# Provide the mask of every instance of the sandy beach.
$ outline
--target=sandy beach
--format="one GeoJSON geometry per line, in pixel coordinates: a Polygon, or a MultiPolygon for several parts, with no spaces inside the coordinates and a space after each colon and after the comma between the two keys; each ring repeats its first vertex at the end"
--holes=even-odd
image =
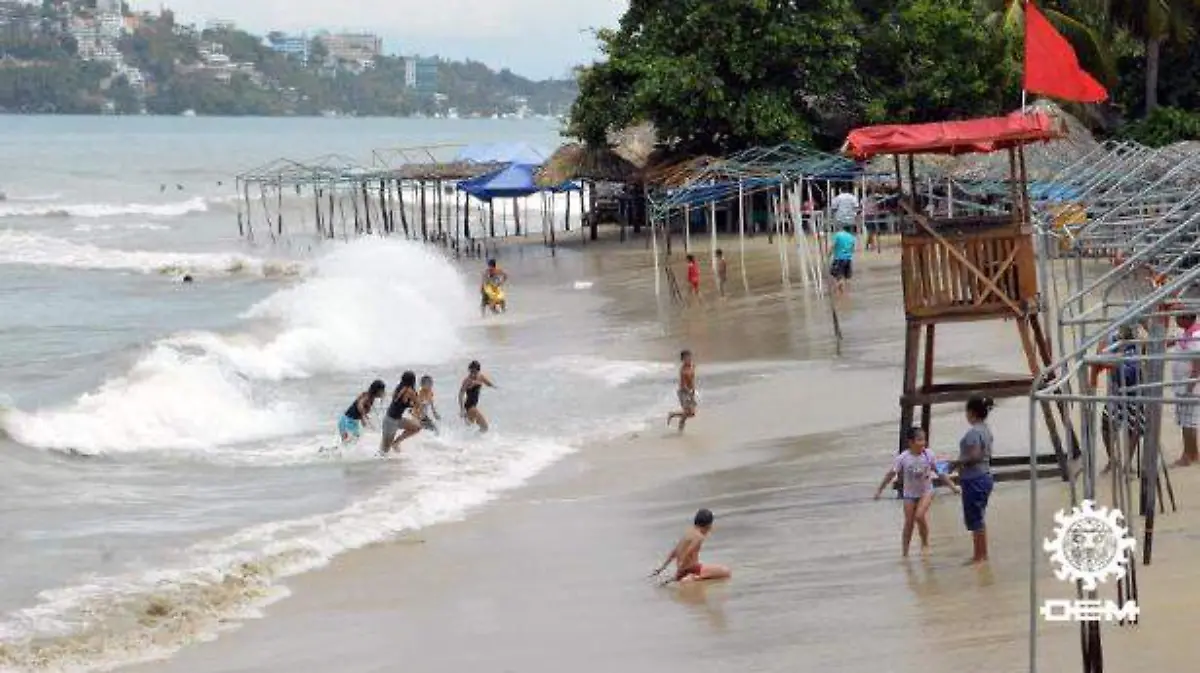
{"type": "MultiPolygon", "coordinates": [[[[170,660],[130,669],[172,673],[440,671],[789,671],[990,672],[1028,670],[1029,484],[1000,484],[988,516],[993,560],[982,569],[963,566],[970,550],[957,499],[942,488],[931,511],[932,549],[927,558],[899,559],[901,509],[897,500],[870,498],[895,448],[903,327],[896,248],[860,255],[851,294],[838,302],[845,343],[837,357],[826,303],[813,295],[780,288],[777,251],[764,238],[748,242],[747,289],[740,286],[740,257],[731,254],[732,297],[683,310],[654,300],[649,256],[639,242],[562,249],[555,258],[506,251],[502,261],[516,274],[531,266],[552,270],[562,282],[585,277],[614,302],[605,309],[613,320],[658,311],[662,332],[612,345],[610,355],[674,362],[681,347],[696,350],[702,395],[701,413],[682,436],[656,422],[648,430],[586,448],[463,521],[431,527],[404,539],[347,554],[325,568],[287,581],[292,595],[213,642],[189,647],[170,660]],[[734,567],[733,580],[706,586],[658,589],[647,577],[700,506],[714,509],[718,521],[703,558],[734,567]],[[741,373],[747,361],[803,361],[803,366],[778,375],[741,373]],[[704,395],[705,383],[715,378],[733,386],[722,394],[704,395]]],[[[1180,510],[1158,519],[1154,566],[1138,569],[1143,617],[1138,628],[1105,628],[1105,659],[1111,670],[1188,671],[1200,653],[1187,620],[1200,597],[1191,578],[1200,471],[1173,472],[1180,510]]],[[[939,343],[940,373],[964,377],[1021,372],[1019,347],[1003,322],[954,326],[939,343]]],[[[1078,627],[1042,625],[1040,671],[1071,671],[1079,668],[1078,627]]],[[[993,417],[998,456],[1027,453],[1026,401],[1003,402],[993,417]]],[[[936,412],[931,448],[942,454],[954,448],[965,424],[958,409],[936,412]]],[[[1056,479],[1041,481],[1038,541],[1053,530],[1053,512],[1066,502],[1066,486],[1056,479]]],[[[1072,586],[1057,582],[1044,555],[1038,568],[1043,596],[1073,597],[1072,586]]],[[[1167,424],[1168,454],[1177,452],[1174,426],[1167,424]]]]}

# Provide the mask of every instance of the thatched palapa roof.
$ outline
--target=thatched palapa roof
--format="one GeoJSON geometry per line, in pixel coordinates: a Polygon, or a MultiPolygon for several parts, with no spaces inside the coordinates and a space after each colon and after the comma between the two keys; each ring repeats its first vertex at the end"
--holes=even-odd
{"type": "Polygon", "coordinates": [[[637,179],[637,167],[627,159],[623,158],[610,148],[590,148],[578,143],[571,143],[563,146],[556,150],[537,173],[535,177],[536,184],[540,187],[554,187],[569,181],[580,180],[626,183],[637,179]]]}

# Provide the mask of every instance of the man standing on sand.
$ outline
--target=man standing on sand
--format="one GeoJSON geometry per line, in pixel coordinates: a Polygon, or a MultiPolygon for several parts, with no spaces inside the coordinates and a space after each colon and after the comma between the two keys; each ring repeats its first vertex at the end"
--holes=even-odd
{"type": "Polygon", "coordinates": [[[853,226],[856,222],[860,205],[857,197],[848,189],[843,188],[841,192],[835,197],[831,203],[835,218],[838,223],[843,226],[853,226]]]}
{"type": "Polygon", "coordinates": [[[1200,400],[1198,400],[1196,379],[1200,377],[1200,325],[1195,314],[1176,315],[1176,325],[1184,331],[1182,336],[1170,350],[1178,354],[1190,354],[1190,359],[1172,360],[1172,376],[1176,383],[1175,393],[1176,403],[1176,419],[1182,433],[1183,445],[1183,454],[1174,465],[1178,467],[1187,467],[1200,461],[1200,448],[1197,441],[1197,429],[1200,424],[1200,400]]]}
{"type": "Polygon", "coordinates": [[[702,546],[711,532],[714,520],[714,514],[709,509],[701,509],[695,515],[693,524],[671,551],[663,563],[650,577],[658,577],[674,561],[677,569],[674,578],[663,583],[665,585],[675,582],[683,584],[701,581],[728,579],[732,574],[728,567],[711,564],[701,564],[699,557],[702,546]]]}
{"type": "Polygon", "coordinates": [[[832,257],[830,267],[830,272],[835,282],[835,292],[842,295],[845,291],[845,283],[852,278],[852,263],[856,245],[856,239],[853,233],[853,225],[848,225],[832,236],[832,257]]]}
{"type": "Polygon", "coordinates": [[[727,279],[727,263],[723,254],[723,250],[717,249],[715,253],[716,261],[716,268],[717,286],[720,296],[724,298],[727,279]]]}
{"type": "Polygon", "coordinates": [[[695,379],[695,368],[691,350],[683,350],[680,357],[682,363],[680,370],[679,385],[677,393],[681,411],[670,413],[667,420],[668,428],[677,417],[679,420],[679,432],[683,433],[687,420],[695,416],[697,407],[695,379]]]}

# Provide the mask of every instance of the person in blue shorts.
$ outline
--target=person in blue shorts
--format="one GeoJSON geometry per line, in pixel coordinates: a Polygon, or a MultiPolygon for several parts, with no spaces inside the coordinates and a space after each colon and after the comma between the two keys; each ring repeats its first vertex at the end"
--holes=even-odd
{"type": "Polygon", "coordinates": [[[370,386],[368,390],[358,395],[350,406],[339,420],[338,425],[338,430],[343,444],[355,441],[361,436],[363,425],[367,420],[375,401],[383,397],[386,390],[386,384],[380,380],[376,380],[370,386]]]}
{"type": "Polygon", "coordinates": [[[988,562],[988,546],[985,521],[986,510],[994,485],[990,464],[993,446],[993,435],[986,422],[994,403],[990,398],[973,397],[966,404],[966,419],[970,426],[960,441],[960,454],[955,466],[958,471],[965,526],[972,533],[973,553],[970,563],[976,565],[988,562]]]}
{"type": "Polygon", "coordinates": [[[832,236],[832,257],[830,272],[835,282],[835,290],[839,295],[845,291],[845,283],[852,278],[852,263],[856,245],[856,239],[853,225],[844,225],[842,230],[832,236]]]}

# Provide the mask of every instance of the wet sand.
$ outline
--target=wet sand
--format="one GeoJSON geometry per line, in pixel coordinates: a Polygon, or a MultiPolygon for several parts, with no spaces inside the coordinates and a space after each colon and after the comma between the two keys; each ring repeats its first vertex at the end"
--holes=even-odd
{"type": "MultiPolygon", "coordinates": [[[[1000,484],[989,515],[993,562],[981,570],[962,565],[970,551],[957,499],[942,489],[931,512],[932,548],[927,558],[899,559],[900,504],[870,499],[895,446],[903,328],[896,254],[868,255],[857,265],[854,293],[840,303],[846,343],[836,359],[825,303],[780,291],[776,253],[762,241],[747,269],[752,292],[684,312],[653,302],[640,243],[592,247],[585,253],[522,262],[553,265],[565,279],[588,278],[613,299],[612,319],[658,313],[663,331],[613,344],[605,356],[674,359],[685,344],[698,352],[702,391],[706,366],[719,361],[799,359],[812,361],[797,373],[744,380],[738,394],[713,403],[703,396],[700,415],[681,437],[658,422],[648,431],[583,450],[465,521],[421,531],[410,538],[343,556],[331,567],[288,581],[294,596],[265,609],[266,618],[140,670],[188,673],[246,672],[501,671],[806,671],[983,672],[1028,670],[1029,485],[1000,484]],[[717,526],[702,558],[734,568],[732,582],[661,589],[646,579],[701,505],[717,512],[717,526]]],[[[1181,511],[1158,519],[1154,566],[1138,568],[1143,618],[1139,628],[1105,628],[1106,670],[1191,671],[1200,652],[1188,620],[1200,601],[1191,568],[1197,551],[1195,490],[1200,487],[1200,469],[1173,471],[1181,511]]],[[[1020,372],[1021,356],[1009,327],[1000,322],[954,327],[939,343],[944,369],[958,377],[1020,372]]],[[[1077,626],[1042,626],[1040,671],[1080,670],[1077,626]]],[[[1022,455],[1028,445],[1025,402],[1016,400],[1000,406],[992,420],[999,454],[1022,455]]],[[[1038,539],[1052,534],[1053,511],[1066,503],[1065,486],[1055,479],[1041,481],[1038,539]]],[[[958,410],[942,408],[935,417],[934,450],[952,447],[963,428],[958,410]]],[[[1056,581],[1045,555],[1038,555],[1043,596],[1073,598],[1071,586],[1056,581]]],[[[1167,424],[1168,456],[1177,454],[1175,429],[1167,424]]]]}

